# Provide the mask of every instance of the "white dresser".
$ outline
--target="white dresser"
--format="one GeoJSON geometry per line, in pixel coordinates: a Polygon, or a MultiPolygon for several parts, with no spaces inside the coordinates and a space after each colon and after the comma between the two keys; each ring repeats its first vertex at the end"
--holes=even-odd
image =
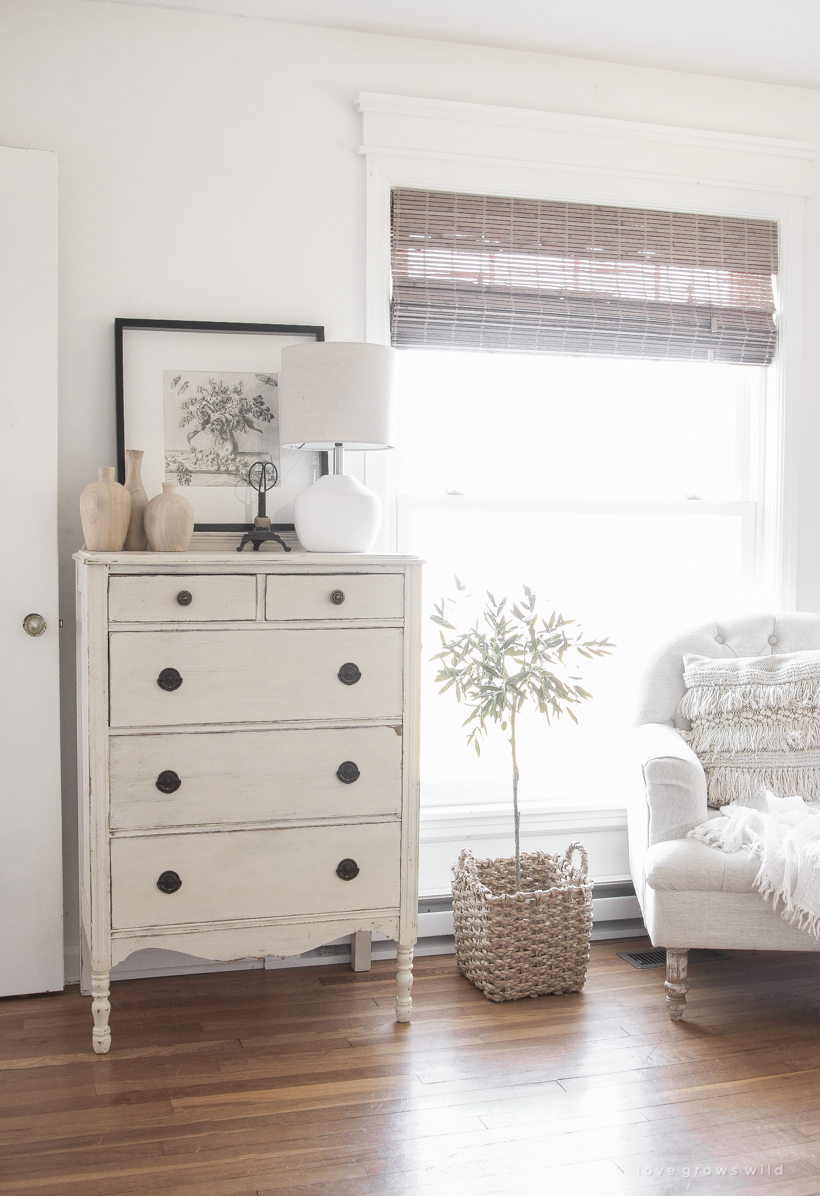
{"type": "Polygon", "coordinates": [[[377,931],[398,942],[396,1018],[408,1022],[417,913],[420,562],[410,557],[264,553],[77,553],[80,863],[83,991],[93,996],[94,1050],[109,1051],[109,969],[141,948],[166,948],[213,960],[292,956],[350,933],[355,969],[369,967],[370,933],[377,931]]]}

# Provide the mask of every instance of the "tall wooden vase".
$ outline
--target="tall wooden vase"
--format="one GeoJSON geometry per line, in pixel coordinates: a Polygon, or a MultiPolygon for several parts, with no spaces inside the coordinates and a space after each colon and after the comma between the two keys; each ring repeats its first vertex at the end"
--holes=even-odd
{"type": "Polygon", "coordinates": [[[86,548],[91,551],[122,551],[129,525],[131,510],[131,496],[124,486],[115,481],[115,467],[99,467],[99,481],[90,483],[83,491],[80,498],[80,513],[86,548]]]}
{"type": "Polygon", "coordinates": [[[189,547],[193,532],[194,520],[194,511],[187,499],[176,493],[176,483],[163,482],[163,493],[151,499],[145,511],[144,522],[149,546],[154,551],[186,551],[189,547]]]}
{"type": "Polygon", "coordinates": [[[149,501],[141,479],[141,468],[144,452],[140,450],[126,450],[126,472],[125,487],[131,496],[131,515],[124,545],[125,549],[131,551],[144,551],[149,547],[144,525],[144,514],[149,501]]]}

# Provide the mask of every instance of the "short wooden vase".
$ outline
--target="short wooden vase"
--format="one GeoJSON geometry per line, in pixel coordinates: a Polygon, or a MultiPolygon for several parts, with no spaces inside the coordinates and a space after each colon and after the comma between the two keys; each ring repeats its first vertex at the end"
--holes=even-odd
{"type": "Polygon", "coordinates": [[[88,551],[122,551],[128,530],[131,512],[131,496],[124,486],[115,481],[115,467],[100,467],[98,481],[90,483],[83,491],[80,498],[80,512],[85,544],[88,551]]]}
{"type": "Polygon", "coordinates": [[[146,551],[148,544],[144,523],[144,515],[149,501],[141,479],[141,468],[144,452],[140,450],[126,450],[126,472],[125,487],[131,497],[131,513],[124,548],[129,551],[146,551]]]}
{"type": "Polygon", "coordinates": [[[144,524],[150,550],[160,552],[186,551],[190,544],[194,526],[194,511],[187,499],[176,493],[176,483],[163,482],[163,493],[151,499],[145,510],[144,524]]]}

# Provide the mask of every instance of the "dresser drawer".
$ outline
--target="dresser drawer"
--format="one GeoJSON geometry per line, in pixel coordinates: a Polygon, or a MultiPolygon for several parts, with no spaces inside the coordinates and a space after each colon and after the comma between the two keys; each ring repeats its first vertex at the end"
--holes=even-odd
{"type": "Polygon", "coordinates": [[[256,616],[256,577],[240,575],[157,575],[111,576],[109,583],[109,619],[113,622],[185,622],[231,620],[254,620],[256,616]]]}
{"type": "MultiPolygon", "coordinates": [[[[110,633],[110,726],[164,726],[227,723],[387,717],[401,721],[403,638],[401,629],[351,629],[291,630],[261,627],[257,630],[180,630],[110,633]],[[165,670],[174,670],[182,682],[172,690],[162,689],[157,680],[165,670]],[[339,678],[343,665],[355,665],[360,678],[348,685],[339,678]]],[[[177,684],[174,675],[166,683],[177,684]]]]}
{"type": "Polygon", "coordinates": [[[400,814],[402,789],[402,740],[399,727],[351,727],[319,730],[281,730],[112,736],[110,743],[110,824],[113,829],[136,829],[288,819],[326,818],[343,819],[349,815],[400,814]],[[341,771],[346,783],[337,774],[343,762],[349,766],[341,771]]]}
{"type": "Polygon", "coordinates": [[[368,619],[399,619],[403,617],[404,599],[404,578],[402,574],[344,574],[300,575],[268,575],[266,586],[266,616],[267,620],[368,619]]]}
{"type": "Polygon", "coordinates": [[[330,912],[338,914],[361,910],[398,908],[400,897],[400,827],[397,823],[294,829],[163,835],[117,839],[111,841],[112,925],[114,929],[295,916],[330,912]],[[175,893],[163,893],[157,886],[158,877],[165,871],[175,872],[183,883],[175,893]],[[343,859],[354,859],[360,871],[353,880],[341,880],[335,871],[343,859]]]}

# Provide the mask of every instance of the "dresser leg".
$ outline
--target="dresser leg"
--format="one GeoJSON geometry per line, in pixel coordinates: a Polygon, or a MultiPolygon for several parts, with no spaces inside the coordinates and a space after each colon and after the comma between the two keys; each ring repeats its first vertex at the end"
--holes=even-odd
{"type": "Polygon", "coordinates": [[[109,970],[103,971],[92,971],[92,1012],[94,1020],[93,1039],[93,1048],[96,1054],[104,1054],[109,1051],[111,1043],[111,1032],[108,1024],[110,1011],[109,993],[110,989],[109,970]]]}
{"type": "Polygon", "coordinates": [[[89,996],[92,994],[91,965],[91,960],[88,939],[85,930],[82,930],[80,936],[80,991],[82,996],[89,996]]]}
{"type": "Polygon", "coordinates": [[[396,1020],[401,1023],[410,1022],[412,1007],[411,993],[413,981],[412,967],[413,963],[413,947],[399,945],[397,949],[397,987],[396,1020]]]}
{"type": "Polygon", "coordinates": [[[351,934],[351,967],[354,972],[371,971],[371,932],[365,931],[358,931],[351,934]]]}

